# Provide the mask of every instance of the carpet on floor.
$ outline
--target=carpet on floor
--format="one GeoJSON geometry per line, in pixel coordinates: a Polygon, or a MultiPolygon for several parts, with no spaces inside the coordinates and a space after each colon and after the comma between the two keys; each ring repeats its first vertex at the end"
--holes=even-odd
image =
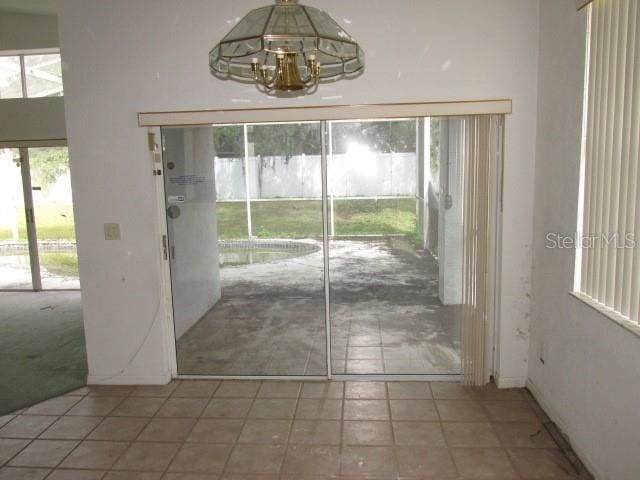
{"type": "Polygon", "coordinates": [[[78,388],[86,384],[87,368],[85,343],[81,309],[80,292],[4,292],[0,293],[0,415],[12,412],[78,388]]]}

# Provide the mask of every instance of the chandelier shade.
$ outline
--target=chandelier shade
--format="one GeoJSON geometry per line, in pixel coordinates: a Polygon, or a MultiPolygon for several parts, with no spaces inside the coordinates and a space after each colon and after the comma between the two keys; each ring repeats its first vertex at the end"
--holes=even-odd
{"type": "Polygon", "coordinates": [[[239,79],[253,80],[268,90],[300,90],[316,85],[320,79],[354,75],[364,68],[364,52],[358,44],[343,28],[322,10],[298,4],[296,0],[278,0],[275,5],[258,8],[250,12],[210,51],[209,58],[210,67],[214,75],[239,79]]]}

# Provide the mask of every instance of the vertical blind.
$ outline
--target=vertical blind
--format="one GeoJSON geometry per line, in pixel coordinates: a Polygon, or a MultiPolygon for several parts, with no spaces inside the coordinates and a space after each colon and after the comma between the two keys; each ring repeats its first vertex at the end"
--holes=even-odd
{"type": "Polygon", "coordinates": [[[463,383],[472,386],[484,385],[488,381],[486,364],[486,350],[489,315],[493,290],[490,276],[490,254],[492,243],[490,232],[495,224],[494,212],[496,197],[491,195],[496,173],[496,157],[500,146],[495,140],[500,119],[495,116],[482,115],[468,118],[465,124],[466,148],[464,166],[464,197],[463,220],[464,235],[463,296],[463,330],[462,335],[463,383]]]}
{"type": "Polygon", "coordinates": [[[635,246],[640,218],[640,179],[639,158],[640,127],[640,9],[638,0],[595,0],[590,4],[587,49],[587,69],[585,77],[585,97],[580,206],[578,222],[579,239],[576,266],[575,290],[629,320],[638,323],[640,304],[640,248],[635,246]]]}

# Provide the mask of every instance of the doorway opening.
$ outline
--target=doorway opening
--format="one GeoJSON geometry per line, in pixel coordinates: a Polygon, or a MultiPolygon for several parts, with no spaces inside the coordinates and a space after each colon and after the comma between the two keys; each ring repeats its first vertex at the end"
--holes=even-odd
{"type": "Polygon", "coordinates": [[[343,375],[456,377],[463,374],[462,335],[465,280],[465,163],[472,152],[469,141],[471,116],[450,116],[277,123],[247,123],[190,127],[162,127],[162,135],[166,212],[178,375],[235,377],[288,376],[334,377],[343,375]]]}

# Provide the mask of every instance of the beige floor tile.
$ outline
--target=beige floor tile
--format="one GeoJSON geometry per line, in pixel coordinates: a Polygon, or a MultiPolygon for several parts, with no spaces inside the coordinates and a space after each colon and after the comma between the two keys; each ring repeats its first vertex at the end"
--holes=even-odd
{"type": "Polygon", "coordinates": [[[111,416],[130,417],[150,417],[154,416],[164,402],[165,398],[149,397],[127,397],[111,412],[111,416]]]}
{"type": "Polygon", "coordinates": [[[15,415],[9,414],[7,415],[0,416],[0,428],[2,427],[10,421],[15,418],[15,415]]]}
{"type": "Polygon", "coordinates": [[[438,416],[433,400],[390,400],[391,416],[394,421],[438,421],[438,416]]]}
{"type": "Polygon", "coordinates": [[[500,442],[491,424],[486,422],[443,422],[444,433],[449,446],[454,447],[501,447],[500,442]]]}
{"type": "Polygon", "coordinates": [[[380,476],[397,474],[398,470],[396,465],[395,454],[392,447],[383,447],[359,446],[357,447],[345,447],[342,449],[341,470],[341,475],[373,475],[380,476]]]}
{"type": "Polygon", "coordinates": [[[342,400],[332,399],[299,399],[295,418],[306,419],[339,420],[342,415],[342,400]]]}
{"type": "Polygon", "coordinates": [[[88,386],[84,386],[76,389],[69,392],[65,393],[65,395],[76,396],[83,396],[88,395],[88,394],[90,390],[88,386]]]}
{"type": "Polygon", "coordinates": [[[397,445],[414,446],[446,447],[446,444],[440,423],[436,422],[406,421],[394,421],[393,426],[395,441],[397,445]]]}
{"type": "Polygon", "coordinates": [[[135,439],[150,420],[149,418],[127,417],[107,417],[91,432],[87,438],[93,440],[131,441],[135,439]]]}
{"type": "Polygon", "coordinates": [[[460,421],[465,422],[488,421],[488,417],[482,407],[478,402],[465,400],[436,400],[438,412],[442,421],[460,421]]]}
{"type": "Polygon", "coordinates": [[[106,472],[101,470],[85,470],[81,469],[77,470],[65,469],[55,469],[47,478],[47,480],[98,480],[102,479],[106,472]]]}
{"type": "Polygon", "coordinates": [[[499,479],[514,479],[518,477],[508,458],[506,453],[503,449],[497,448],[452,448],[451,453],[459,473],[464,479],[488,479],[492,480],[499,479]]]}
{"type": "Polygon", "coordinates": [[[344,387],[344,382],[334,381],[321,381],[317,382],[307,382],[303,383],[300,398],[319,398],[342,399],[344,387]]]}
{"type": "Polygon", "coordinates": [[[342,443],[345,445],[371,445],[376,446],[393,445],[393,439],[391,427],[391,423],[386,421],[345,421],[343,425],[343,432],[342,443]]]}
{"type": "Polygon", "coordinates": [[[429,383],[425,382],[389,382],[387,383],[389,394],[389,399],[428,399],[432,398],[431,389],[430,391],[429,383]]]}
{"type": "Polygon", "coordinates": [[[509,449],[508,453],[518,473],[523,477],[529,479],[559,480],[577,478],[577,472],[569,461],[559,449],[509,449]]]}
{"type": "Polygon", "coordinates": [[[396,452],[398,463],[399,473],[401,476],[414,477],[418,477],[426,479],[434,479],[457,478],[457,470],[454,464],[448,449],[441,447],[397,447],[396,452]]]}
{"type": "Polygon", "coordinates": [[[96,441],[84,441],[62,462],[61,467],[68,468],[91,469],[109,469],[128,447],[128,443],[124,442],[96,441]]]}
{"type": "Polygon", "coordinates": [[[235,443],[237,440],[242,429],[244,421],[241,419],[225,419],[205,418],[197,421],[187,440],[188,442],[211,443],[235,443]]]}
{"type": "Polygon", "coordinates": [[[285,444],[288,440],[291,424],[290,420],[249,419],[248,419],[243,427],[237,443],[270,444],[285,444]]]}
{"type": "Polygon", "coordinates": [[[168,384],[164,385],[144,385],[136,387],[132,392],[130,396],[139,397],[156,397],[165,398],[169,396],[177,389],[181,382],[179,381],[173,381],[168,384]]]}
{"type": "Polygon", "coordinates": [[[78,443],[77,441],[59,440],[35,440],[25,448],[9,462],[9,466],[21,467],[56,467],[70,451],[74,449],[78,443]]]}
{"type": "Polygon", "coordinates": [[[200,398],[211,398],[218,387],[220,383],[219,381],[207,380],[183,380],[179,386],[175,390],[172,394],[173,397],[200,398]]]}
{"type": "Polygon", "coordinates": [[[189,473],[185,473],[167,472],[162,478],[162,480],[218,480],[219,476],[216,474],[209,474],[189,473]]]}
{"type": "Polygon", "coordinates": [[[349,381],[345,383],[345,398],[352,399],[380,399],[385,400],[387,397],[387,392],[385,382],[367,382],[349,381]]]}
{"type": "Polygon", "coordinates": [[[158,418],[159,417],[190,418],[196,418],[200,416],[207,405],[209,400],[206,398],[169,398],[162,406],[157,413],[158,418]]]}
{"type": "Polygon", "coordinates": [[[43,480],[49,473],[51,469],[27,468],[22,468],[7,467],[0,469],[0,480],[43,480]]]}
{"type": "Polygon", "coordinates": [[[116,463],[113,468],[114,470],[141,471],[148,471],[152,472],[165,470],[181,446],[181,443],[158,443],[136,442],[129,447],[116,463]]]}
{"type": "Polygon", "coordinates": [[[82,397],[68,396],[59,396],[37,404],[29,408],[25,412],[25,414],[32,415],[63,415],[82,399],[82,397]]]}
{"type": "MultiPolygon", "coordinates": [[[[280,480],[280,475],[262,475],[246,474],[230,473],[222,475],[221,480],[280,480]]],[[[297,478],[294,480],[302,480],[297,478]]]]}
{"type": "Polygon", "coordinates": [[[386,400],[344,400],[344,420],[389,420],[389,408],[386,400]]]}
{"type": "Polygon", "coordinates": [[[476,399],[483,401],[519,401],[523,400],[522,390],[518,389],[499,389],[494,383],[490,383],[482,387],[474,387],[469,390],[476,399]]]}
{"type": "Polygon", "coordinates": [[[252,404],[253,399],[243,398],[238,399],[212,398],[206,407],[202,415],[203,417],[218,418],[243,418],[247,415],[252,404]]]}
{"type": "Polygon", "coordinates": [[[458,383],[442,382],[431,382],[430,386],[434,399],[467,399],[471,398],[470,389],[458,383]]]}
{"type": "Polygon", "coordinates": [[[253,381],[235,381],[231,380],[229,381],[223,381],[215,392],[214,396],[217,397],[246,398],[251,398],[255,397],[261,382],[253,381]]]}
{"type": "Polygon", "coordinates": [[[58,418],[54,416],[33,416],[21,415],[16,417],[0,429],[0,438],[35,438],[51,425],[58,418]]]}
{"type": "Polygon", "coordinates": [[[43,432],[39,438],[46,439],[84,439],[103,419],[103,417],[77,416],[63,416],[51,425],[47,430],[43,432]]]}
{"type": "Polygon", "coordinates": [[[169,471],[174,472],[183,472],[198,473],[217,474],[221,473],[232,449],[232,445],[212,444],[186,443],[180,450],[173,460],[169,467],[169,471]]]}
{"type": "Polygon", "coordinates": [[[248,416],[251,418],[274,419],[282,419],[293,418],[296,408],[297,400],[293,399],[274,399],[260,398],[255,400],[248,416]]]}
{"type": "Polygon", "coordinates": [[[87,395],[92,396],[115,396],[124,397],[129,395],[137,388],[134,386],[106,385],[90,385],[86,387],[88,388],[87,395]]]}
{"type": "Polygon", "coordinates": [[[537,422],[537,417],[534,411],[526,402],[522,401],[513,402],[509,401],[497,401],[493,402],[483,402],[483,405],[487,412],[490,419],[495,422],[537,422]]]}
{"type": "Polygon", "coordinates": [[[196,422],[196,419],[182,418],[153,418],[147,425],[138,437],[136,441],[167,442],[184,442],[189,435],[196,422]]]}
{"type": "Polygon", "coordinates": [[[114,408],[124,400],[124,397],[112,396],[89,396],[81,398],[83,399],[72,407],[67,413],[67,415],[99,416],[105,416],[112,412],[114,408]]]}
{"type": "Polygon", "coordinates": [[[0,439],[0,466],[4,464],[8,461],[15,455],[23,449],[29,442],[27,439],[0,439]]]}
{"type": "Polygon", "coordinates": [[[505,447],[526,448],[554,448],[558,446],[542,424],[538,423],[527,423],[509,422],[507,423],[495,423],[494,426],[495,431],[505,447]]]}
{"type": "Polygon", "coordinates": [[[305,444],[328,445],[339,445],[341,440],[341,423],[338,421],[324,420],[295,420],[290,435],[289,442],[293,444],[305,444]]]}
{"type": "Polygon", "coordinates": [[[103,480],[160,480],[162,473],[158,472],[147,472],[125,471],[112,471],[107,473],[103,480]]]}
{"type": "Polygon", "coordinates": [[[263,381],[257,395],[260,398],[298,398],[301,390],[302,384],[301,382],[291,381],[263,381]]]}
{"type": "Polygon", "coordinates": [[[355,359],[347,359],[347,374],[367,374],[376,373],[380,374],[384,373],[384,369],[383,360],[379,359],[361,360],[355,359]]]}
{"type": "Polygon", "coordinates": [[[226,470],[231,473],[270,474],[278,473],[282,464],[285,454],[286,446],[282,445],[246,445],[238,444],[234,448],[227,465],[226,470]]]}
{"type": "Polygon", "coordinates": [[[335,446],[301,445],[290,445],[287,451],[282,468],[283,474],[314,475],[338,475],[340,467],[340,448],[335,446]]]}

